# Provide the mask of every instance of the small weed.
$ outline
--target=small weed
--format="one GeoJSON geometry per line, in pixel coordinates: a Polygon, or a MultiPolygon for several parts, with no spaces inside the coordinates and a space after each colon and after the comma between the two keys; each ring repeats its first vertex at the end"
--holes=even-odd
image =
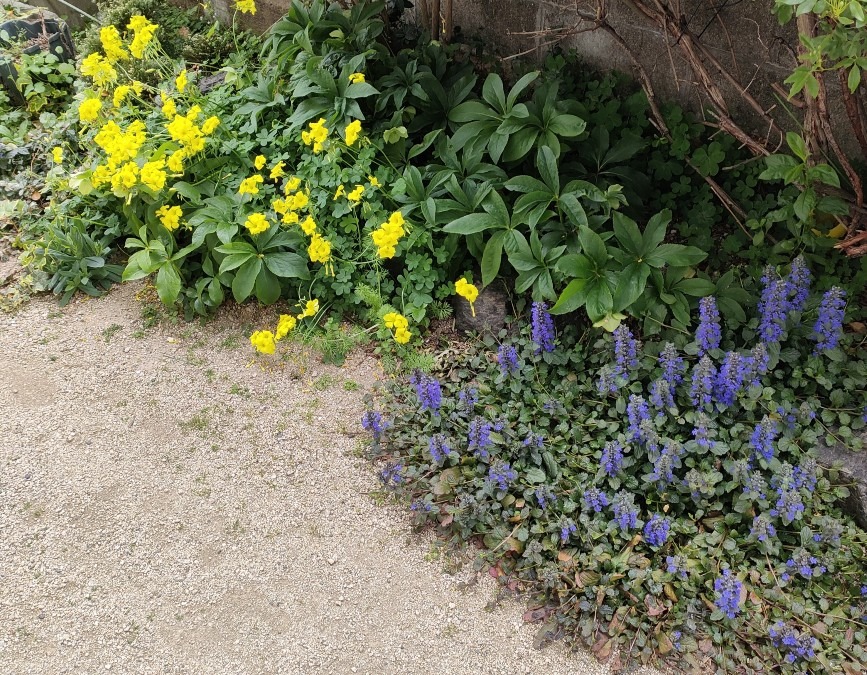
{"type": "Polygon", "coordinates": [[[137,329],[130,335],[135,339],[141,339],[145,337],[145,330],[143,329],[137,329]]]}
{"type": "Polygon", "coordinates": [[[193,348],[188,348],[186,358],[187,363],[191,365],[196,367],[204,365],[206,363],[206,359],[202,357],[197,355],[193,348]]]}
{"type": "Polygon", "coordinates": [[[334,378],[327,374],[323,374],[313,382],[313,386],[315,390],[322,391],[327,390],[332,386],[334,382],[334,378]]]}
{"type": "Polygon", "coordinates": [[[206,377],[209,381],[213,381],[215,378],[215,372],[213,369],[209,368],[204,371],[205,378],[206,377]]]}
{"type": "Polygon", "coordinates": [[[118,324],[113,324],[106,328],[102,332],[102,336],[106,344],[108,344],[113,336],[122,329],[122,326],[118,324]]]}
{"type": "Polygon", "coordinates": [[[211,489],[209,485],[207,485],[207,474],[203,472],[203,473],[195,478],[194,481],[196,485],[193,490],[194,495],[202,497],[208,497],[211,493],[211,489]]]}
{"type": "Polygon", "coordinates": [[[239,348],[242,342],[242,338],[237,335],[233,335],[225,338],[221,341],[220,346],[225,349],[229,350],[233,350],[239,348]]]}
{"type": "Polygon", "coordinates": [[[361,387],[356,381],[352,380],[347,380],[343,382],[343,387],[345,391],[356,391],[361,387]]]}
{"type": "Polygon", "coordinates": [[[242,396],[246,398],[250,398],[250,392],[249,388],[243,386],[235,383],[230,386],[229,391],[230,394],[235,395],[242,396]]]}
{"type": "Polygon", "coordinates": [[[210,424],[210,408],[203,408],[202,410],[194,415],[187,421],[180,423],[181,428],[188,430],[205,431],[210,424]]]}

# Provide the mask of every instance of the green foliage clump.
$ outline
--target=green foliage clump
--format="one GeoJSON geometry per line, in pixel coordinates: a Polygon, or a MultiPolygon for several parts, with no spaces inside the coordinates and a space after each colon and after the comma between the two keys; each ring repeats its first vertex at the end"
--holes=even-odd
{"type": "MultiPolygon", "coordinates": [[[[862,672],[867,665],[863,556],[867,553],[867,536],[840,508],[848,493],[836,468],[819,466],[814,449],[821,441],[856,444],[867,428],[867,359],[853,334],[834,346],[844,316],[831,319],[832,294],[807,301],[805,292],[781,310],[769,293],[763,296],[760,317],[751,317],[734,330],[721,324],[712,303],[705,302],[696,334],[670,332],[641,346],[624,324],[611,336],[579,335],[570,325],[553,344],[553,325],[540,304],[535,305],[531,324],[513,338],[487,339],[463,359],[448,363],[448,376],[439,380],[419,372],[408,381],[390,381],[372,401],[361,423],[373,436],[373,455],[384,462],[382,484],[405,497],[418,524],[439,524],[455,543],[481,538],[485,546],[479,560],[542,602],[540,635],[564,635],[589,647],[602,659],[620,648],[626,658],[696,669],[713,659],[720,672],[862,672]]],[[[794,298],[794,271],[784,281],[768,270],[764,289],[785,288],[780,299],[794,298]]]]}

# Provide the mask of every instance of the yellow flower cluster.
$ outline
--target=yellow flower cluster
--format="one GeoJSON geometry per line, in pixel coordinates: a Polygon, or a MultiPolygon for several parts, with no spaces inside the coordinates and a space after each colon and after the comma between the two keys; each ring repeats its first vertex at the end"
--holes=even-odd
{"type": "Polygon", "coordinates": [[[269,176],[270,180],[278,180],[285,175],[285,161],[279,161],[271,168],[269,176]]]}
{"type": "Polygon", "coordinates": [[[385,259],[394,257],[397,243],[406,233],[403,227],[405,221],[400,211],[396,211],[390,216],[389,220],[384,223],[377,229],[372,232],[371,236],[378,250],[379,257],[385,259]]]}
{"type": "Polygon", "coordinates": [[[366,81],[364,73],[357,72],[350,75],[348,79],[351,84],[362,83],[366,81]]]}
{"type": "Polygon", "coordinates": [[[102,108],[102,102],[97,98],[85,98],[80,104],[78,109],[79,119],[84,122],[91,122],[97,119],[102,108]]]}
{"type": "Polygon", "coordinates": [[[265,165],[267,160],[263,155],[257,155],[254,160],[254,166],[257,171],[262,169],[265,165]]]}
{"type": "Polygon", "coordinates": [[[254,195],[259,193],[259,186],[264,180],[262,176],[258,174],[256,174],[243,180],[240,185],[238,191],[240,195],[249,194],[254,195]]]}
{"type": "Polygon", "coordinates": [[[275,333],[275,339],[278,341],[282,339],[297,326],[297,318],[291,315],[283,314],[280,315],[275,333]]]}
{"type": "Polygon", "coordinates": [[[298,321],[307,317],[312,317],[316,315],[319,311],[319,303],[318,299],[307,300],[302,311],[302,312],[297,315],[298,321]]]}
{"type": "Polygon", "coordinates": [[[271,331],[263,330],[253,332],[250,338],[251,345],[260,353],[269,354],[274,354],[276,348],[275,337],[271,331]]]}
{"type": "Polygon", "coordinates": [[[123,103],[131,92],[135,92],[135,94],[140,96],[143,90],[143,83],[135,81],[130,85],[120,85],[115,88],[112,100],[114,108],[120,108],[123,103]]]}
{"type": "Polygon", "coordinates": [[[395,312],[384,314],[383,319],[385,327],[393,331],[394,340],[400,344],[404,344],[408,343],[412,335],[408,328],[408,320],[402,315],[395,312]]]}
{"type": "Polygon", "coordinates": [[[127,28],[133,30],[134,34],[133,40],[130,46],[130,51],[134,57],[139,59],[143,58],[145,48],[150,44],[157,29],[158,25],[151,23],[146,17],[139,15],[133,15],[127,25],[127,28]]]}
{"type": "Polygon", "coordinates": [[[308,131],[302,131],[302,140],[305,145],[312,146],[314,154],[322,150],[324,143],[328,136],[329,131],[325,125],[325,119],[321,118],[316,122],[310,122],[308,131]]]}
{"type": "Polygon", "coordinates": [[[361,131],[361,123],[359,120],[355,120],[345,127],[345,136],[347,146],[352,146],[356,142],[361,131]]]}
{"type": "Polygon", "coordinates": [[[166,127],[172,140],[179,143],[187,156],[195,154],[203,150],[205,143],[205,137],[204,130],[197,125],[196,121],[201,114],[201,108],[195,104],[189,110],[185,116],[176,114],[171,122],[166,127]]]}
{"type": "MultiPolygon", "coordinates": [[[[287,314],[283,314],[279,316],[275,332],[265,330],[259,331],[255,331],[250,337],[251,344],[258,352],[266,354],[274,354],[276,349],[276,343],[284,338],[296,327],[297,323],[296,317],[287,314]]],[[[301,319],[305,315],[301,315],[301,319]]]]}
{"type": "Polygon", "coordinates": [[[187,71],[184,68],[177,77],[175,81],[176,87],[178,92],[183,93],[188,83],[187,71]]]}
{"type": "Polygon", "coordinates": [[[357,185],[354,189],[347,194],[347,198],[351,203],[356,204],[360,202],[365,188],[361,185],[357,185]]]}
{"type": "Polygon", "coordinates": [[[52,148],[52,158],[54,163],[58,164],[62,163],[63,159],[63,148],[59,146],[52,148]]]}
{"type": "Polygon", "coordinates": [[[129,55],[124,46],[118,29],[113,24],[100,28],[100,40],[107,60],[112,63],[129,59],[129,55]]]}
{"type": "Polygon", "coordinates": [[[312,235],[311,241],[308,247],[308,255],[311,262],[318,262],[327,265],[331,258],[331,244],[319,234],[314,231],[312,235]]]}
{"type": "Polygon", "coordinates": [[[252,15],[256,15],[256,9],[255,0],[237,0],[236,5],[236,10],[243,13],[247,13],[252,15]]]}
{"type": "Polygon", "coordinates": [[[106,59],[103,55],[97,52],[94,52],[83,59],[80,69],[82,75],[91,78],[97,87],[104,88],[117,80],[117,72],[110,61],[106,59]]]}
{"type": "Polygon", "coordinates": [[[479,292],[476,286],[468,282],[462,277],[455,282],[455,290],[458,295],[466,299],[469,303],[471,307],[472,315],[475,316],[474,305],[475,300],[478,298],[479,292]]]}
{"type": "Polygon", "coordinates": [[[178,206],[169,207],[168,205],[164,205],[156,211],[156,213],[165,228],[170,231],[173,231],[179,228],[180,224],[180,220],[183,214],[182,209],[178,206]]]}
{"type": "Polygon", "coordinates": [[[270,228],[271,225],[266,216],[260,213],[252,213],[245,221],[244,225],[252,235],[257,235],[266,231],[270,228]]]}

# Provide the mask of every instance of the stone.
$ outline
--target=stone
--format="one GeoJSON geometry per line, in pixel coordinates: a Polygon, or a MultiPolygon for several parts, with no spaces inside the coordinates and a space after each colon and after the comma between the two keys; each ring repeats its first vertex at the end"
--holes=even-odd
{"type": "Polygon", "coordinates": [[[488,332],[495,333],[506,326],[506,310],[509,297],[500,283],[495,282],[481,290],[474,304],[475,316],[468,302],[461,297],[457,296],[453,299],[454,307],[455,326],[459,331],[474,332],[488,332]]]}
{"type": "Polygon", "coordinates": [[[857,451],[850,450],[839,443],[829,447],[820,442],[816,447],[818,454],[818,461],[822,466],[831,467],[836,463],[840,465],[840,484],[846,485],[849,490],[849,496],[842,504],[843,510],[854,519],[861,528],[867,529],[867,430],[859,434],[865,450],[857,451]]]}

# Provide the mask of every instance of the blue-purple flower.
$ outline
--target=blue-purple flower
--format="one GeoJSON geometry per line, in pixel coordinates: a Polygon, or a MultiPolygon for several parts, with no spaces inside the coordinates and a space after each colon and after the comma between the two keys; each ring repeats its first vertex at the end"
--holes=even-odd
{"type": "Polygon", "coordinates": [[[422,411],[428,410],[435,415],[439,415],[439,411],[442,401],[442,393],[440,384],[438,380],[417,369],[409,380],[415,387],[416,392],[422,411]]]}
{"type": "Polygon", "coordinates": [[[486,458],[489,454],[488,449],[493,445],[490,435],[493,429],[493,425],[481,418],[476,417],[470,423],[468,431],[468,448],[476,455],[482,458],[486,458]]]}
{"type": "Polygon", "coordinates": [[[600,465],[605,474],[611,477],[615,476],[622,467],[624,455],[623,449],[620,443],[615,441],[608,441],[604,447],[602,453],[600,460],[600,465]]]}
{"type": "Polygon", "coordinates": [[[586,511],[592,511],[597,513],[601,512],[603,508],[609,505],[609,501],[607,495],[602,491],[596,488],[590,488],[584,492],[582,499],[582,503],[586,511]]]}
{"type": "Polygon", "coordinates": [[[815,657],[815,650],[818,641],[806,631],[800,633],[793,627],[779,620],[769,628],[768,633],[774,646],[785,654],[784,658],[787,663],[795,663],[798,659],[810,660],[815,657]]]}
{"type": "Polygon", "coordinates": [[[760,542],[763,542],[776,536],[776,530],[769,518],[766,515],[762,514],[755,517],[752,525],[750,535],[760,542]]]}
{"type": "Polygon", "coordinates": [[[790,272],[786,280],[787,311],[802,311],[809,295],[811,280],[811,273],[802,256],[798,256],[792,263],[790,272]]]}
{"type": "Polygon", "coordinates": [[[758,307],[760,317],[759,334],[761,341],[768,343],[778,342],[782,335],[789,305],[788,300],[789,290],[785,280],[779,278],[774,268],[767,266],[761,279],[763,288],[758,307]]]}
{"type": "Polygon", "coordinates": [[[560,538],[562,543],[568,542],[569,537],[577,531],[577,527],[575,523],[570,519],[566,518],[566,519],[561,520],[560,527],[561,533],[560,538]]]}
{"type": "Polygon", "coordinates": [[[520,371],[520,367],[517,352],[514,346],[505,344],[501,344],[498,351],[498,361],[501,372],[504,376],[513,375],[520,371]]]}
{"type": "Polygon", "coordinates": [[[691,403],[695,406],[701,408],[709,407],[712,402],[716,377],[716,369],[709,357],[705,354],[694,367],[693,370],[690,394],[691,403]]]}
{"type": "Polygon", "coordinates": [[[813,329],[817,343],[814,352],[816,354],[835,348],[838,344],[843,322],[846,303],[844,290],[835,286],[825,293],[820,305],[818,317],[813,329]]]}
{"type": "Polygon", "coordinates": [[[696,332],[696,339],[698,346],[698,355],[701,356],[712,350],[719,348],[721,340],[720,317],[715,300],[712,296],[701,298],[699,305],[699,325],[696,332]]]}
{"type": "Polygon", "coordinates": [[[628,424],[627,435],[630,440],[641,441],[644,437],[642,430],[642,422],[649,421],[650,417],[649,407],[644,398],[636,394],[632,394],[627,405],[627,414],[628,424]]]}
{"type": "Polygon", "coordinates": [[[374,411],[367,411],[362,416],[362,428],[368,431],[372,434],[374,442],[378,442],[380,440],[384,430],[390,426],[389,422],[384,421],[380,412],[374,411]]]}
{"type": "Polygon", "coordinates": [[[554,503],[556,500],[556,496],[552,488],[547,485],[542,485],[535,489],[534,494],[540,507],[544,509],[550,504],[554,503]]]}
{"type": "Polygon", "coordinates": [[[754,429],[750,439],[750,444],[755,452],[769,462],[770,462],[774,455],[774,442],[778,433],[777,422],[766,415],[754,429]]]}
{"type": "Polygon", "coordinates": [[[429,440],[428,448],[434,462],[438,463],[438,464],[444,461],[452,451],[448,444],[447,440],[443,434],[439,433],[433,435],[429,440]]]}
{"type": "Polygon", "coordinates": [[[401,463],[389,462],[379,473],[379,478],[385,488],[394,488],[402,482],[402,473],[403,467],[401,463]]]}
{"type": "Polygon", "coordinates": [[[636,527],[638,516],[638,509],[634,502],[634,494],[621,490],[613,497],[612,504],[615,521],[623,531],[627,531],[636,527]]]}
{"type": "Polygon", "coordinates": [[[650,519],[645,525],[643,532],[644,538],[649,545],[657,547],[662,546],[666,541],[669,535],[670,529],[670,520],[666,517],[660,514],[653,514],[650,519]]]}
{"type": "Polygon", "coordinates": [[[532,304],[531,319],[531,337],[536,346],[535,353],[550,352],[554,350],[554,341],[556,334],[553,320],[547,310],[547,305],[543,302],[535,302],[532,304]]]}
{"type": "Polygon", "coordinates": [[[489,467],[489,471],[487,479],[489,483],[498,485],[499,490],[504,491],[508,489],[509,484],[517,478],[517,472],[506,462],[498,459],[489,467]]]}
{"type": "Polygon", "coordinates": [[[685,580],[688,576],[688,572],[686,566],[686,560],[682,555],[666,556],[666,572],[685,580]]]}
{"type": "Polygon", "coordinates": [[[743,586],[742,582],[732,574],[730,569],[725,569],[720,577],[715,580],[714,587],[716,594],[716,606],[721,611],[730,619],[734,619],[740,611],[740,598],[743,586]]]}

